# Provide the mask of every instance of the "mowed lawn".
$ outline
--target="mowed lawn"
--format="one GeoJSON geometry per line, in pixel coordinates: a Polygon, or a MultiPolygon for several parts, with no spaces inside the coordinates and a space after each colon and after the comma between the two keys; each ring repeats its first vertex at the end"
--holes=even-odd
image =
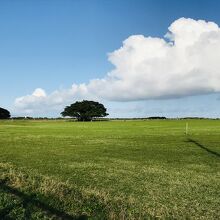
{"type": "Polygon", "coordinates": [[[17,121],[0,121],[0,219],[115,219],[220,219],[220,120],[163,120],[129,121],[83,122],[55,121],[17,121]],[[189,125],[189,133],[185,136],[185,127],[187,121],[189,125]]]}

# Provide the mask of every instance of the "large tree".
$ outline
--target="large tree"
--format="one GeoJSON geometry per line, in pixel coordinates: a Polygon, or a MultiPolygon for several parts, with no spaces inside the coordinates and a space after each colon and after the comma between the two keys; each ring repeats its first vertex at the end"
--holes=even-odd
{"type": "Polygon", "coordinates": [[[108,113],[106,113],[106,109],[103,104],[93,101],[83,100],[82,102],[78,101],[74,103],[69,106],[66,106],[64,110],[61,114],[64,118],[66,116],[73,117],[77,118],[78,121],[90,121],[94,118],[99,117],[104,117],[108,115],[108,113]]]}
{"type": "Polygon", "coordinates": [[[7,119],[11,117],[10,112],[9,111],[5,109],[0,107],[0,119],[7,119]]]}

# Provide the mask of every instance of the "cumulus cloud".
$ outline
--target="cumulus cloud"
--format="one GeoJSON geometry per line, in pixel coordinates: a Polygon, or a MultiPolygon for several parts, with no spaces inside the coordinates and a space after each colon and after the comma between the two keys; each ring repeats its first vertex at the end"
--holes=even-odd
{"type": "Polygon", "coordinates": [[[81,99],[86,98],[94,99],[98,99],[93,96],[92,98],[90,94],[88,94],[88,93],[86,85],[83,84],[79,85],[73,84],[71,88],[67,89],[57,90],[48,95],[46,93],[42,88],[36,88],[32,94],[16,98],[15,102],[15,106],[17,110],[18,113],[22,113],[21,112],[29,114],[32,113],[42,113],[46,111],[50,111],[53,110],[57,111],[63,109],[64,105],[68,104],[72,102],[77,99],[81,99]]]}
{"type": "Polygon", "coordinates": [[[129,101],[155,99],[163,99],[196,95],[220,92],[220,28],[213,22],[207,22],[203,20],[197,20],[181,18],[172,23],[168,28],[168,32],[164,38],[148,37],[141,35],[135,35],[131,36],[124,41],[122,47],[109,54],[107,59],[116,67],[101,79],[92,79],[88,84],[73,85],[70,89],[62,90],[58,90],[48,95],[41,89],[36,89],[33,94],[15,99],[15,106],[24,109],[30,110],[40,106],[51,108],[65,104],[76,99],[90,98],[117,101],[129,101]]]}

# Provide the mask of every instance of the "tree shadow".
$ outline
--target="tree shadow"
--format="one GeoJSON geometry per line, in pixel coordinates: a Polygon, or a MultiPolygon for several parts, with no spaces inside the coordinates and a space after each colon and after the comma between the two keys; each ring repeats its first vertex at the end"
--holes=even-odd
{"type": "Polygon", "coordinates": [[[192,143],[204,150],[211,154],[216,156],[219,157],[220,157],[220,154],[219,153],[212,150],[211,150],[205,146],[201,144],[195,140],[194,140],[190,138],[188,138],[188,142],[192,143]]]}
{"type": "MultiPolygon", "coordinates": [[[[24,215],[24,219],[28,219],[27,220],[31,218],[31,213],[30,206],[33,206],[43,211],[49,216],[53,216],[57,218],[57,219],[68,220],[87,220],[88,218],[86,215],[76,216],[69,215],[69,214],[59,210],[37,199],[35,195],[28,195],[22,192],[17,189],[7,185],[7,180],[3,179],[4,180],[0,180],[0,189],[7,193],[8,193],[20,199],[25,210],[24,215]]],[[[7,215],[13,210],[14,206],[10,204],[9,205],[1,210],[0,211],[0,219],[5,219],[10,220],[11,218],[7,215]]]]}

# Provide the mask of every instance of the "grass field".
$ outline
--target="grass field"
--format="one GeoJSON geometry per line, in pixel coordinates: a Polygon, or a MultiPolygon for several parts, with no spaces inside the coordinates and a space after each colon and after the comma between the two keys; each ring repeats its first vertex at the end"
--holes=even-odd
{"type": "Polygon", "coordinates": [[[0,121],[0,219],[88,219],[146,219],[220,219],[220,120],[188,120],[189,126],[189,135],[184,135],[186,120],[153,120],[151,121],[127,121],[93,122],[43,121],[0,121]]]}

